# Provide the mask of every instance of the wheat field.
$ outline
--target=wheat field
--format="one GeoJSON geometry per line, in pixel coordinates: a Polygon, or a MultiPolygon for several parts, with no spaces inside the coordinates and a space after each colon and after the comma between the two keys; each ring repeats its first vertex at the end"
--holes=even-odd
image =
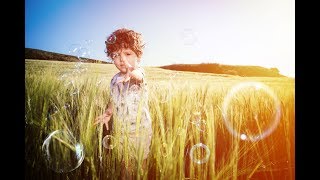
{"type": "MultiPolygon", "coordinates": [[[[145,67],[148,90],[148,102],[152,123],[153,134],[146,169],[142,169],[140,162],[133,166],[134,179],[258,179],[295,179],[295,139],[294,135],[295,123],[295,83],[293,78],[257,77],[245,77],[217,74],[174,71],[153,67],[145,67]]],[[[93,123],[96,117],[102,114],[109,100],[109,86],[111,78],[118,71],[113,64],[101,64],[35,60],[25,59],[25,179],[118,179],[121,174],[121,169],[117,145],[118,139],[117,135],[111,136],[112,140],[106,149],[103,139],[108,133],[104,130],[102,125],[94,126],[93,123]]],[[[130,155],[131,151],[124,151],[130,155]]]]}

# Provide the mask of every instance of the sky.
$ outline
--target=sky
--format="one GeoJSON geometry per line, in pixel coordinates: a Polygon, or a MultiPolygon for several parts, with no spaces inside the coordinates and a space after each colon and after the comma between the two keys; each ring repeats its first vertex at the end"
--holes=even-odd
{"type": "Polygon", "coordinates": [[[121,28],[128,28],[141,33],[146,44],[141,62],[142,66],[157,66],[177,63],[182,64],[216,63],[230,65],[254,65],[269,68],[275,67],[279,69],[281,74],[291,77],[295,77],[295,0],[289,0],[155,0],[93,0],[89,1],[79,0],[25,0],[25,47],[65,54],[72,54],[71,50],[75,47],[85,47],[87,57],[104,61],[108,60],[104,51],[106,38],[115,30],[121,28]]]}

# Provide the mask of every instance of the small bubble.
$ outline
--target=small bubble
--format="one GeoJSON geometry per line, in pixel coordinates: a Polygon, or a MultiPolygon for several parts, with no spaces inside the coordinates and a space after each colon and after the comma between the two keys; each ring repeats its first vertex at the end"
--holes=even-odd
{"type": "Polygon", "coordinates": [[[190,157],[192,161],[198,164],[206,163],[209,160],[210,152],[209,148],[204,144],[200,143],[199,143],[195,145],[191,148],[190,153],[190,157]]]}
{"type": "Polygon", "coordinates": [[[96,86],[100,86],[100,85],[102,82],[102,80],[99,80],[96,84],[96,86]]]}
{"type": "Polygon", "coordinates": [[[93,40],[85,40],[85,44],[88,46],[90,46],[93,42],[93,40]]]}
{"type": "Polygon", "coordinates": [[[116,36],[113,34],[111,34],[107,39],[106,43],[108,44],[112,44],[116,42],[116,36]]]}
{"type": "Polygon", "coordinates": [[[102,141],[103,146],[107,149],[113,149],[115,146],[115,140],[113,136],[111,135],[106,135],[103,139],[103,143],[102,141]]]}
{"type": "Polygon", "coordinates": [[[196,34],[195,33],[192,29],[186,28],[182,31],[181,36],[181,37],[183,41],[184,45],[194,45],[197,40],[196,34]]]}
{"type": "Polygon", "coordinates": [[[196,120],[195,120],[190,123],[194,124],[199,131],[205,131],[206,127],[206,121],[204,120],[199,117],[197,117],[196,120]]]}
{"type": "Polygon", "coordinates": [[[50,106],[48,110],[48,111],[46,119],[48,120],[52,120],[55,115],[57,115],[59,111],[56,106],[50,106]]]}
{"type": "Polygon", "coordinates": [[[80,51],[81,45],[79,44],[73,44],[69,46],[69,50],[68,50],[70,55],[77,56],[78,54],[79,49],[80,51]]]}
{"type": "Polygon", "coordinates": [[[85,61],[89,59],[90,57],[90,51],[86,48],[82,47],[78,50],[77,55],[78,59],[81,61],[85,61]]]}
{"type": "Polygon", "coordinates": [[[76,43],[69,46],[69,50],[68,51],[70,55],[77,57],[80,62],[82,61],[86,61],[90,59],[91,52],[90,49],[90,45],[91,45],[93,41],[91,40],[85,40],[84,44],[82,43],[80,44],[76,43]]]}
{"type": "Polygon", "coordinates": [[[168,154],[167,149],[167,144],[166,143],[162,143],[161,150],[163,157],[167,157],[168,154]]]}
{"type": "Polygon", "coordinates": [[[68,104],[66,104],[62,107],[65,109],[70,109],[71,105],[67,103],[68,104]]]}

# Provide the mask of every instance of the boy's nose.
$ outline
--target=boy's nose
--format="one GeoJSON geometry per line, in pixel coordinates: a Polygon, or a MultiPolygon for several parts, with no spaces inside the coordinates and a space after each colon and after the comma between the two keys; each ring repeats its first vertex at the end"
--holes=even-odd
{"type": "Polygon", "coordinates": [[[125,61],[125,57],[124,56],[120,56],[120,60],[121,62],[125,61]]]}

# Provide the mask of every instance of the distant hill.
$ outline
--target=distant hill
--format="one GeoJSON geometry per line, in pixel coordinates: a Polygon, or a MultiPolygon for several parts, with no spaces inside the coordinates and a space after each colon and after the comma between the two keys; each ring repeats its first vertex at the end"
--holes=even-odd
{"type": "Polygon", "coordinates": [[[251,77],[284,77],[286,76],[280,74],[278,69],[276,68],[266,68],[258,66],[251,66],[229,65],[225,65],[214,63],[203,63],[201,64],[175,64],[171,65],[161,66],[159,67],[162,68],[172,70],[184,71],[199,72],[209,73],[224,74],[228,74],[240,76],[251,77]]]}
{"type": "MultiPolygon", "coordinates": [[[[265,77],[286,77],[280,74],[278,68],[266,68],[258,66],[251,66],[229,65],[225,65],[214,63],[203,63],[201,64],[175,64],[163,66],[160,66],[160,68],[172,70],[184,71],[199,72],[207,73],[224,74],[243,76],[250,77],[248,76],[265,77]]],[[[25,48],[25,59],[49,60],[60,61],[75,62],[79,61],[78,57],[74,56],[57,53],[36,49],[29,48],[25,48]]],[[[85,63],[86,62],[91,63],[96,63],[111,64],[104,61],[93,59],[86,59],[85,63]]]]}
{"type": "MultiPolygon", "coordinates": [[[[77,62],[79,61],[78,57],[74,56],[51,52],[42,50],[30,48],[25,48],[25,59],[30,59],[45,60],[64,61],[73,62],[77,62]]],[[[98,63],[111,64],[109,63],[104,61],[93,59],[87,58],[86,57],[85,62],[92,63],[98,63]]]]}

